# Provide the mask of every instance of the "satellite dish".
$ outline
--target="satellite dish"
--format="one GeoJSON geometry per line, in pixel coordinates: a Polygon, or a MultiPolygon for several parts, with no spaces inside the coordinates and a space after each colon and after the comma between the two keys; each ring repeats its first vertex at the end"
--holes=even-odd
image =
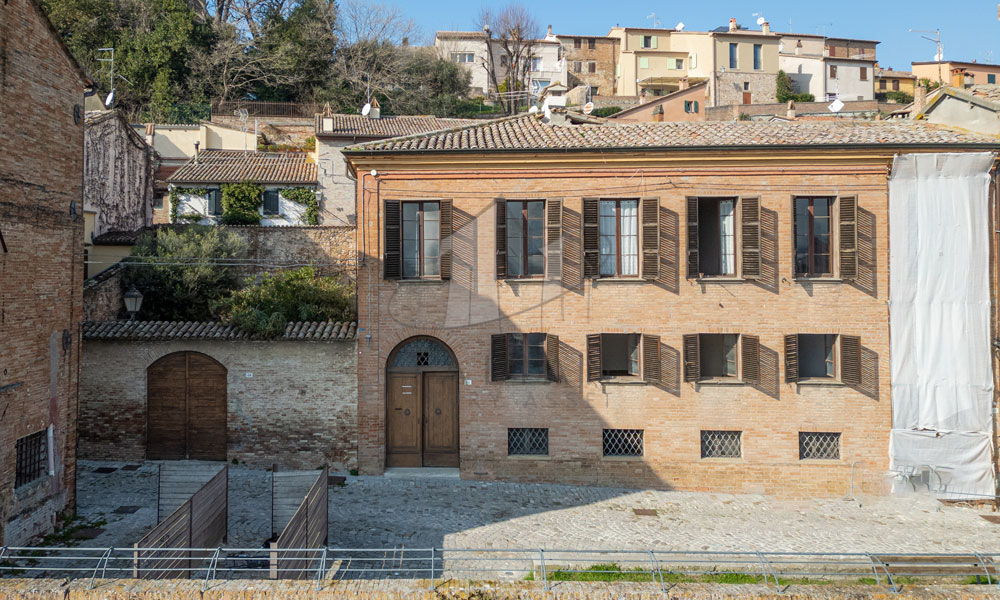
{"type": "Polygon", "coordinates": [[[934,60],[935,62],[939,62],[942,60],[943,56],[943,54],[939,52],[934,55],[934,60]]]}
{"type": "Polygon", "coordinates": [[[588,115],[592,113],[594,109],[594,104],[593,102],[589,102],[584,105],[583,109],[582,109],[584,114],[588,115]]]}
{"type": "Polygon", "coordinates": [[[547,120],[551,120],[552,114],[551,110],[550,108],[546,106],[544,112],[544,118],[547,120]]]}
{"type": "Polygon", "coordinates": [[[845,104],[837,97],[828,107],[831,112],[836,113],[840,112],[844,108],[845,104]]]}
{"type": "Polygon", "coordinates": [[[678,22],[674,29],[677,31],[683,31],[685,24],[682,22],[678,22]]]}
{"type": "Polygon", "coordinates": [[[106,99],[104,103],[107,108],[110,108],[113,102],[114,98],[114,90],[113,90],[107,95],[106,99]]]}
{"type": "Polygon", "coordinates": [[[757,18],[756,22],[758,26],[759,26],[763,25],[766,21],[764,17],[762,16],[761,16],[757,18]]]}
{"type": "Polygon", "coordinates": [[[531,114],[537,113],[539,110],[540,109],[536,106],[532,106],[528,109],[528,113],[531,114]]]}
{"type": "Polygon", "coordinates": [[[370,113],[372,106],[370,103],[366,103],[361,110],[361,115],[366,116],[370,113]]]}

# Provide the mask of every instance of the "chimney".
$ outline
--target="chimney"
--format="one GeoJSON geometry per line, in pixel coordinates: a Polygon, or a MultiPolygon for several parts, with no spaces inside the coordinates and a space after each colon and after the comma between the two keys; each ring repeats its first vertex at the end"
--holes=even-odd
{"type": "Polygon", "coordinates": [[[688,77],[685,76],[680,79],[679,86],[679,90],[684,90],[689,88],[689,81],[688,77]]]}
{"type": "Polygon", "coordinates": [[[762,25],[762,32],[764,35],[768,35],[771,33],[770,28],[770,23],[765,21],[762,25]]]}
{"type": "Polygon", "coordinates": [[[148,146],[152,147],[154,143],[155,131],[155,123],[147,123],[146,126],[145,139],[148,146]]]}
{"type": "Polygon", "coordinates": [[[195,145],[194,164],[198,164],[199,154],[199,150],[200,142],[195,140],[194,147],[195,145]]]}
{"type": "Polygon", "coordinates": [[[926,105],[927,88],[922,84],[917,84],[914,89],[914,101],[911,113],[911,116],[923,111],[926,105]]]}
{"type": "Polygon", "coordinates": [[[408,39],[409,38],[404,36],[401,43],[402,47],[408,47],[409,43],[408,39]]]}
{"type": "Polygon", "coordinates": [[[796,111],[794,101],[789,100],[787,104],[787,108],[786,117],[791,120],[794,120],[796,117],[796,111]]]}
{"type": "Polygon", "coordinates": [[[551,37],[552,35],[552,25],[548,25],[547,28],[547,37],[551,37]]]}
{"type": "Polygon", "coordinates": [[[652,114],[653,122],[662,122],[664,118],[664,111],[661,105],[656,107],[656,108],[652,114]]]}
{"type": "Polygon", "coordinates": [[[801,40],[797,40],[796,42],[795,51],[795,55],[800,55],[803,47],[801,40]]]}
{"type": "Polygon", "coordinates": [[[380,119],[380,106],[376,98],[372,98],[371,103],[371,107],[368,115],[370,119],[380,119]]]}
{"type": "Polygon", "coordinates": [[[737,20],[734,18],[730,18],[729,23],[729,31],[732,32],[737,30],[737,20]]]}

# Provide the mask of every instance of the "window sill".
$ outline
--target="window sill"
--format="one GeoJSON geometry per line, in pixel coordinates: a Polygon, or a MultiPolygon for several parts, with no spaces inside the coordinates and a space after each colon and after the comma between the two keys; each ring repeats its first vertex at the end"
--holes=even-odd
{"type": "Polygon", "coordinates": [[[831,277],[820,277],[798,276],[792,279],[797,283],[842,283],[845,281],[841,278],[831,277]]]}
{"type": "Polygon", "coordinates": [[[646,381],[638,377],[624,376],[620,376],[616,377],[603,377],[597,381],[603,385],[646,385],[646,381]]]}
{"type": "Polygon", "coordinates": [[[846,385],[842,381],[830,378],[808,378],[806,379],[801,379],[795,383],[801,386],[839,387],[845,387],[846,385]]]}
{"type": "Polygon", "coordinates": [[[698,385],[721,386],[743,386],[748,384],[745,381],[734,378],[713,378],[711,379],[703,379],[696,382],[698,385]]]}
{"type": "Polygon", "coordinates": [[[508,455],[507,458],[517,460],[542,461],[549,461],[553,458],[549,455],[508,455]]]}
{"type": "Polygon", "coordinates": [[[532,278],[508,278],[501,280],[507,285],[532,284],[541,284],[551,280],[547,279],[543,277],[534,277],[532,278]]]}
{"type": "Polygon", "coordinates": [[[504,383],[521,384],[543,384],[556,383],[545,378],[521,378],[511,377],[503,381],[504,383]]]}
{"type": "Polygon", "coordinates": [[[823,459],[811,458],[809,459],[799,459],[797,464],[825,465],[833,466],[846,465],[846,461],[839,459],[823,459]]]}
{"type": "Polygon", "coordinates": [[[401,284],[438,284],[445,283],[447,280],[435,279],[404,279],[402,278],[395,281],[401,284]]]}
{"type": "Polygon", "coordinates": [[[639,462],[643,460],[645,456],[602,456],[603,460],[615,462],[639,462]]]}
{"type": "Polygon", "coordinates": [[[602,283],[627,283],[638,284],[647,283],[647,280],[640,277],[600,277],[593,279],[595,284],[602,283]]]}
{"type": "Polygon", "coordinates": [[[744,462],[742,457],[702,457],[701,460],[706,461],[717,463],[740,463],[744,462]]]}
{"type": "Polygon", "coordinates": [[[703,277],[699,277],[694,280],[700,283],[744,283],[749,280],[740,277],[730,276],[705,276],[703,277]]]}

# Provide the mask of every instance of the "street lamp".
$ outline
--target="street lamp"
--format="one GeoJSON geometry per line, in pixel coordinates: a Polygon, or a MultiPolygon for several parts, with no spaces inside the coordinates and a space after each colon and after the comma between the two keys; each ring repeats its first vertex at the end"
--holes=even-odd
{"type": "Polygon", "coordinates": [[[127,310],[130,314],[130,318],[129,321],[134,321],[136,315],[139,311],[143,300],[143,294],[137,290],[133,284],[128,291],[122,296],[127,310]]]}

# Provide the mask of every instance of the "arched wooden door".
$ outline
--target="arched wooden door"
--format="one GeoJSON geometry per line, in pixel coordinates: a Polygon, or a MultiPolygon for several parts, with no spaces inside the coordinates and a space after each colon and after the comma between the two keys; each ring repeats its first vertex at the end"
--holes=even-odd
{"type": "Polygon", "coordinates": [[[441,342],[433,338],[421,337],[408,340],[399,345],[390,356],[387,366],[386,433],[386,467],[459,467],[459,437],[458,364],[452,352],[441,342]]]}
{"type": "Polygon", "coordinates": [[[206,355],[194,352],[177,352],[159,359],[147,369],[147,459],[174,459],[227,460],[227,371],[224,366],[206,355]]]}

